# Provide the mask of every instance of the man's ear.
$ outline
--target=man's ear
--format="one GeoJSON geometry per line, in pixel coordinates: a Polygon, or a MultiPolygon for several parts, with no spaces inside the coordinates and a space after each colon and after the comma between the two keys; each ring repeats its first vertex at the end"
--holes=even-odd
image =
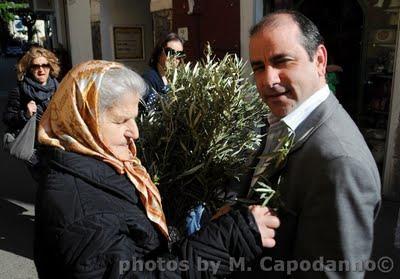
{"type": "Polygon", "coordinates": [[[314,61],[316,64],[319,76],[325,76],[326,72],[327,60],[327,51],[324,45],[320,44],[318,47],[314,57],[314,61]]]}

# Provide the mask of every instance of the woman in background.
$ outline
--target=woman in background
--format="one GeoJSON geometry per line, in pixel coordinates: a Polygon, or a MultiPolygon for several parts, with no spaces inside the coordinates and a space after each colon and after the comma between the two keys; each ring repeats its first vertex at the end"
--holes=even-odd
{"type": "Polygon", "coordinates": [[[148,89],[143,99],[148,109],[153,108],[156,101],[158,97],[167,94],[169,89],[168,85],[168,81],[166,77],[166,67],[167,57],[170,57],[175,65],[176,66],[180,63],[186,55],[183,50],[183,42],[177,34],[173,33],[170,33],[163,37],[159,40],[154,49],[151,57],[149,62],[150,70],[144,73],[142,77],[148,85],[148,89]]]}
{"type": "MultiPolygon", "coordinates": [[[[38,124],[51,99],[58,86],[58,82],[56,79],[60,71],[59,61],[54,53],[44,48],[35,46],[29,49],[18,62],[16,66],[17,72],[18,86],[9,93],[6,107],[3,116],[3,121],[6,125],[9,132],[17,136],[31,117],[35,117],[38,124]]],[[[32,175],[36,177],[33,169],[38,163],[38,159],[35,153],[27,163],[32,175]]]]}

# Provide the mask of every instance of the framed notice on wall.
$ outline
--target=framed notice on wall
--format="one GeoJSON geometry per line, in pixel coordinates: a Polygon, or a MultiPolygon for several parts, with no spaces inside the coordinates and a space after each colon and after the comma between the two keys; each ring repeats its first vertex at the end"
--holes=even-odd
{"type": "Polygon", "coordinates": [[[115,60],[144,60],[144,51],[143,26],[137,26],[129,27],[123,26],[119,27],[115,26],[113,28],[113,36],[114,56],[115,60]]]}

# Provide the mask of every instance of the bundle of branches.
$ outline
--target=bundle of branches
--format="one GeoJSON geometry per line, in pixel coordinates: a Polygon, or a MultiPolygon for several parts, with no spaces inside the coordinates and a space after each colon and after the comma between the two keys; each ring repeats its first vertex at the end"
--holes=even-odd
{"type": "Polygon", "coordinates": [[[147,168],[154,181],[158,184],[163,200],[163,206],[170,224],[181,227],[188,210],[199,203],[206,203],[211,210],[215,210],[224,202],[225,194],[230,181],[246,172],[246,162],[249,152],[253,151],[260,143],[260,137],[256,131],[262,124],[268,109],[259,100],[255,87],[248,78],[244,78],[245,63],[235,55],[227,54],[221,61],[214,58],[209,46],[205,52],[205,58],[194,65],[188,63],[168,70],[171,90],[166,97],[160,99],[155,110],[141,117],[139,127],[141,135],[138,144],[139,155],[143,163],[147,168]]]}

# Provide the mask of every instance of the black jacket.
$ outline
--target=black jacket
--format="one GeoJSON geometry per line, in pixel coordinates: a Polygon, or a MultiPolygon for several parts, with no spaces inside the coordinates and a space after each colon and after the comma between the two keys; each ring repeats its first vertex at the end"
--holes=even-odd
{"type": "Polygon", "coordinates": [[[36,206],[34,258],[40,278],[168,278],[176,277],[206,278],[211,276],[211,272],[198,270],[205,266],[199,260],[216,262],[219,266],[217,274],[226,275],[234,268],[234,264],[243,261],[247,264],[262,253],[260,236],[251,214],[246,210],[235,210],[210,223],[197,233],[175,245],[174,249],[168,251],[167,242],[147,217],[136,190],[126,176],[117,174],[113,168],[105,163],[93,158],[52,148],[42,151],[42,158],[46,158],[47,176],[38,188],[36,206]],[[176,266],[181,268],[174,270],[176,266]]]}
{"type": "Polygon", "coordinates": [[[145,72],[142,76],[143,80],[144,79],[148,86],[146,93],[143,99],[145,103],[148,110],[153,109],[156,102],[159,97],[167,94],[169,90],[169,86],[164,84],[162,78],[157,70],[153,68],[151,68],[151,69],[145,72]]]}
{"type": "Polygon", "coordinates": [[[41,85],[27,77],[23,81],[19,82],[17,87],[10,91],[6,107],[3,114],[3,121],[7,126],[9,131],[17,134],[25,125],[29,119],[25,115],[27,109],[27,105],[31,100],[35,101],[37,108],[36,117],[38,122],[39,122],[51,99],[58,86],[57,80],[52,78],[48,78],[48,84],[44,86],[41,85]]]}

